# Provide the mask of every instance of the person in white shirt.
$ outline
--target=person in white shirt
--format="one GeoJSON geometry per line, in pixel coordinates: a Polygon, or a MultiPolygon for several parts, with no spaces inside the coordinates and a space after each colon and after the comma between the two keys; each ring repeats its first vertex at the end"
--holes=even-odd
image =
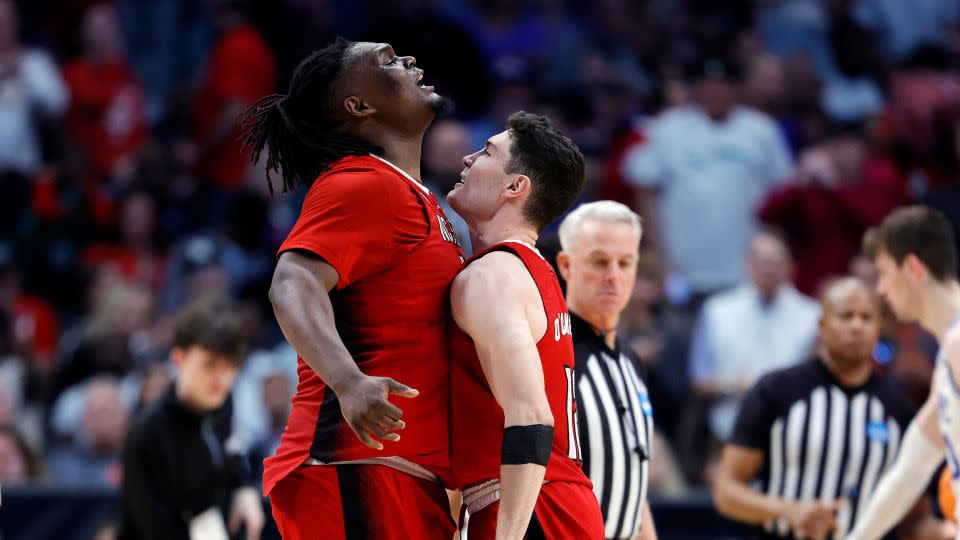
{"type": "Polygon", "coordinates": [[[739,75],[732,66],[721,59],[708,59],[698,67],[696,88],[697,103],[671,108],[650,122],[646,140],[630,151],[624,162],[624,175],[638,190],[638,210],[645,218],[652,247],[662,250],[673,273],[683,278],[693,293],[706,294],[737,284],[742,280],[741,255],[756,227],[754,209],[772,187],[791,176],[792,158],[781,133],[771,117],[739,103],[739,75]]]}
{"type": "Polygon", "coordinates": [[[0,171],[11,171],[27,176],[35,172],[41,164],[40,138],[37,123],[37,118],[57,118],[65,112],[69,99],[69,94],[56,65],[49,55],[41,50],[25,48],[19,40],[18,29],[19,20],[15,4],[10,0],[0,0],[0,171]]]}
{"type": "Polygon", "coordinates": [[[756,234],[750,244],[746,265],[750,281],[734,289],[712,296],[704,304],[692,339],[689,371],[694,391],[700,396],[713,401],[708,413],[708,423],[713,436],[725,441],[732,430],[742,396],[759,378],[767,373],[799,362],[811,353],[816,339],[820,309],[818,303],[797,291],[790,282],[791,264],[789,249],[783,240],[772,231],[765,230],[756,234]]]}

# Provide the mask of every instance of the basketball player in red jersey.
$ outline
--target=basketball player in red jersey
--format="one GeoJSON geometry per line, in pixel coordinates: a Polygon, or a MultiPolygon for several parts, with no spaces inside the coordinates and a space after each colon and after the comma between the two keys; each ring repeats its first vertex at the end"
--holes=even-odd
{"type": "Polygon", "coordinates": [[[282,246],[269,295],[284,335],[299,354],[299,383],[287,426],[275,455],[265,460],[263,484],[282,536],[287,539],[450,539],[455,529],[443,485],[449,474],[449,381],[448,288],[462,265],[462,252],[436,199],[419,181],[421,139],[444,100],[422,83],[423,74],[412,57],[398,57],[388,44],[338,42],[309,56],[296,69],[287,95],[265,97],[244,116],[246,142],[254,147],[254,161],[267,146],[267,168],[282,173],[285,189],[308,188],[300,217],[282,246]]]}
{"type": "Polygon", "coordinates": [[[574,358],[570,318],[554,271],[534,247],[539,232],[569,209],[579,195],[584,179],[584,159],[575,145],[540,116],[517,112],[508,121],[507,130],[490,138],[481,151],[465,157],[461,180],[448,195],[449,204],[467,221],[476,254],[454,281],[451,293],[452,315],[458,328],[453,330],[452,351],[451,419],[454,485],[462,490],[464,510],[461,528],[470,540],[538,538],[557,539],[604,539],[604,529],[600,509],[589,480],[581,470],[575,419],[574,358]]]}

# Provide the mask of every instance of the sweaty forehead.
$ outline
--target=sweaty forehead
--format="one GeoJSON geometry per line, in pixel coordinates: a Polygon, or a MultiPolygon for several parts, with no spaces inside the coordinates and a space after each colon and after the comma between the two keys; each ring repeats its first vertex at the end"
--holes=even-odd
{"type": "Polygon", "coordinates": [[[346,52],[345,58],[347,63],[354,64],[358,62],[365,64],[378,65],[381,56],[393,53],[392,47],[386,43],[362,42],[355,42],[346,52]]]}

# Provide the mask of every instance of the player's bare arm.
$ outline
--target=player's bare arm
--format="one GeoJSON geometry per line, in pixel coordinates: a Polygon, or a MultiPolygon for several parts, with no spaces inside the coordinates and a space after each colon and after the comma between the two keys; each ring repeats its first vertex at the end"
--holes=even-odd
{"type": "Polygon", "coordinates": [[[372,448],[383,449],[383,444],[374,438],[396,442],[401,436],[394,431],[403,429],[402,411],[387,400],[390,394],[411,398],[416,397],[419,392],[389,378],[367,376],[360,371],[338,334],[329,293],[339,281],[339,275],[333,267],[318,257],[290,250],[280,256],[273,278],[269,295],[277,319],[285,337],[303,359],[325,383],[329,385],[337,396],[343,416],[361,441],[372,448]]]}
{"type": "Polygon", "coordinates": [[[728,444],[724,449],[717,481],[713,491],[715,505],[720,513],[735,520],[758,525],[778,519],[784,519],[789,522],[793,530],[813,540],[823,540],[836,526],[835,515],[838,503],[829,504],[816,501],[790,501],[760,493],[751,487],[751,483],[759,472],[765,457],[765,451],[736,445],[728,444]]]}
{"type": "Polygon", "coordinates": [[[536,285],[520,259],[508,253],[493,252],[471,264],[455,279],[451,293],[452,314],[459,327],[473,339],[483,371],[495,398],[504,411],[504,463],[501,467],[501,495],[496,534],[498,539],[521,539],[527,529],[543,480],[552,442],[546,445],[544,458],[542,441],[552,441],[553,418],[545,392],[543,372],[536,344],[546,331],[547,321],[536,285]],[[506,457],[509,451],[516,453],[516,448],[510,449],[512,433],[521,435],[515,442],[524,447],[520,453],[538,454],[538,458],[522,464],[514,464],[506,457]],[[539,445],[528,437],[532,430],[539,430],[539,445]]]}
{"type": "Polygon", "coordinates": [[[858,517],[855,527],[848,536],[846,540],[867,540],[881,537],[904,518],[922,494],[930,479],[944,459],[944,447],[938,424],[935,392],[931,394],[918,412],[905,433],[900,450],[892,466],[881,479],[868,503],[866,508],[858,517]]]}

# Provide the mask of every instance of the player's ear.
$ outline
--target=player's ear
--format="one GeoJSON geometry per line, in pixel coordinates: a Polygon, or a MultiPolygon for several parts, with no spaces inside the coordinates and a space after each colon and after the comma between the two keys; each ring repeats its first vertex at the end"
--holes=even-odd
{"type": "Polygon", "coordinates": [[[915,280],[920,280],[927,276],[928,272],[925,266],[915,254],[909,252],[904,260],[903,266],[909,276],[915,280]]]}
{"type": "Polygon", "coordinates": [[[349,96],[344,99],[343,106],[348,115],[355,118],[361,118],[369,116],[377,112],[375,108],[358,96],[349,96]]]}
{"type": "Polygon", "coordinates": [[[557,267],[560,274],[565,281],[569,282],[570,268],[571,256],[565,251],[560,251],[557,255],[557,267]]]}
{"type": "Polygon", "coordinates": [[[532,189],[531,179],[525,175],[519,174],[514,176],[507,188],[507,194],[512,198],[523,196],[526,193],[532,189]]]}

